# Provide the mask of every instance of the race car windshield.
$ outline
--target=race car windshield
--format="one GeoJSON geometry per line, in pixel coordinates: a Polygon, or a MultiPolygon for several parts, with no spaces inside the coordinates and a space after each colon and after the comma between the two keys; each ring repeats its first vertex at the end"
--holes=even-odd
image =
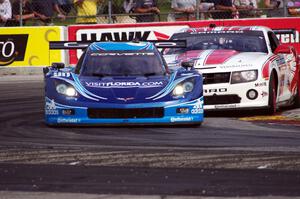
{"type": "Polygon", "coordinates": [[[263,32],[259,31],[238,31],[238,33],[232,33],[206,32],[184,33],[178,33],[174,35],[171,39],[177,40],[186,39],[187,43],[187,48],[179,48],[165,49],[163,54],[176,54],[183,53],[187,51],[196,50],[224,49],[235,50],[241,52],[261,52],[266,53],[268,52],[263,32]]]}
{"type": "Polygon", "coordinates": [[[98,76],[102,77],[109,76],[146,76],[163,75],[166,71],[163,65],[163,62],[159,58],[155,52],[151,51],[143,51],[145,52],[137,51],[100,51],[96,52],[89,52],[82,66],[82,70],[81,74],[87,76],[98,76]]]}

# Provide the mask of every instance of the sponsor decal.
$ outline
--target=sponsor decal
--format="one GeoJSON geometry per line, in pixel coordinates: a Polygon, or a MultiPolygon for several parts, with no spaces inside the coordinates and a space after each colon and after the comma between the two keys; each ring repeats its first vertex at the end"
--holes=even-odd
{"type": "Polygon", "coordinates": [[[193,109],[191,111],[192,114],[203,114],[203,112],[202,105],[201,104],[193,106],[193,109]]]}
{"type": "Polygon", "coordinates": [[[261,94],[262,97],[264,97],[268,96],[268,92],[263,91],[261,94]]]}
{"type": "Polygon", "coordinates": [[[238,68],[247,67],[251,67],[254,65],[252,64],[235,64],[233,65],[222,65],[218,67],[225,69],[223,68],[238,68]]]}
{"type": "Polygon", "coordinates": [[[238,106],[234,104],[230,104],[232,105],[215,105],[215,107],[216,109],[221,108],[219,109],[224,108],[235,108],[238,106]]]}
{"type": "Polygon", "coordinates": [[[267,82],[262,82],[258,83],[255,83],[255,87],[260,87],[267,86],[267,82]]]}
{"type": "Polygon", "coordinates": [[[276,62],[278,66],[285,65],[286,62],[285,57],[284,55],[279,55],[278,59],[276,59],[276,62]]]}
{"type": "Polygon", "coordinates": [[[46,102],[45,109],[45,114],[48,115],[59,115],[59,113],[55,104],[54,100],[49,101],[51,102],[46,102]]]}
{"type": "Polygon", "coordinates": [[[276,34],[277,38],[282,42],[280,43],[299,43],[300,41],[300,36],[299,31],[295,31],[295,34],[276,34]]]}
{"type": "Polygon", "coordinates": [[[91,56],[152,56],[155,54],[152,52],[140,52],[128,53],[124,53],[120,52],[114,53],[109,52],[107,53],[92,53],[91,56]]]}
{"type": "Polygon", "coordinates": [[[55,77],[69,77],[72,75],[68,72],[54,72],[53,75],[55,77]]]}
{"type": "Polygon", "coordinates": [[[58,118],[57,121],[57,123],[80,123],[81,121],[81,119],[73,118],[58,118]]]}
{"type": "Polygon", "coordinates": [[[217,89],[204,89],[204,93],[222,93],[227,92],[227,88],[221,88],[217,89]]]}
{"type": "Polygon", "coordinates": [[[136,82],[85,82],[85,83],[87,87],[102,88],[136,88],[134,87],[142,88],[146,88],[161,87],[163,86],[163,82],[159,81],[161,82],[142,82],[144,83],[136,82]]]}
{"type": "Polygon", "coordinates": [[[29,34],[17,34],[15,35],[0,35],[0,66],[4,66],[9,65],[15,61],[24,61],[25,54],[27,45],[28,35],[29,34]]]}
{"type": "Polygon", "coordinates": [[[241,30],[213,30],[211,31],[207,31],[199,32],[201,31],[197,32],[191,32],[191,34],[221,34],[226,33],[237,34],[241,34],[245,32],[241,30]]]}
{"type": "Polygon", "coordinates": [[[193,117],[171,117],[170,120],[172,122],[182,122],[189,121],[193,121],[193,117]]]}

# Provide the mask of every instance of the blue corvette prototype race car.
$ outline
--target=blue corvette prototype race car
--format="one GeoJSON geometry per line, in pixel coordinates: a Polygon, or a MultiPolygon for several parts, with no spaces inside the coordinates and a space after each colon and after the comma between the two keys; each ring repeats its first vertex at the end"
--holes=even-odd
{"type": "MultiPolygon", "coordinates": [[[[183,67],[175,71],[170,72],[161,54],[154,43],[150,42],[95,42],[85,46],[75,43],[75,45],[62,45],[85,49],[75,68],[69,67],[65,67],[63,63],[53,63],[51,67],[44,68],[45,80],[45,120],[48,125],[83,125],[87,124],[89,125],[152,124],[183,124],[200,125],[203,121],[203,103],[202,76],[195,70],[189,67],[188,63],[183,63],[183,67]]],[[[50,42],[50,49],[64,49],[59,47],[52,47],[50,42]]]]}

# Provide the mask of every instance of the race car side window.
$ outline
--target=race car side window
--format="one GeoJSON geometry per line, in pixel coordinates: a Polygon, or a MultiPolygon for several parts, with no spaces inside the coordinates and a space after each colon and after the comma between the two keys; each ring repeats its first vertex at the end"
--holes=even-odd
{"type": "Polygon", "coordinates": [[[86,50],[84,50],[84,51],[80,58],[79,59],[75,69],[75,74],[79,74],[80,72],[80,68],[81,70],[82,63],[86,54],[86,50]]]}
{"type": "Polygon", "coordinates": [[[275,34],[273,32],[269,31],[268,34],[269,39],[271,47],[272,52],[274,52],[278,45],[279,45],[279,41],[275,34]]]}

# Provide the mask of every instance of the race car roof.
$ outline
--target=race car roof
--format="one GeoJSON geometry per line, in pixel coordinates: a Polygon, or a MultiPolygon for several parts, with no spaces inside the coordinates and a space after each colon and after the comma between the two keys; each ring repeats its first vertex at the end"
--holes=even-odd
{"type": "Polygon", "coordinates": [[[272,30],[267,27],[261,26],[219,26],[215,27],[208,27],[190,28],[186,28],[179,32],[211,32],[228,31],[265,31],[272,30]]]}

